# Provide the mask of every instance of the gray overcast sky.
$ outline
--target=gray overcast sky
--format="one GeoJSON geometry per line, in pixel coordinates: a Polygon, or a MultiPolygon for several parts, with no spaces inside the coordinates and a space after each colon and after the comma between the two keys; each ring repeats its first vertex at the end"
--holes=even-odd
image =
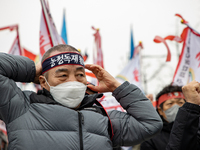
{"type": "MultiPolygon", "coordinates": [[[[66,15],[68,38],[69,44],[84,51],[87,49],[89,56],[87,63],[92,63],[92,49],[94,40],[93,35],[94,31],[90,28],[93,26],[100,29],[100,33],[102,37],[102,48],[104,56],[104,61],[105,69],[115,77],[123,68],[127,64],[130,48],[130,28],[133,28],[134,40],[136,46],[140,40],[143,42],[144,48],[142,51],[142,55],[166,55],[167,51],[163,43],[157,44],[152,41],[156,35],[163,37],[176,34],[180,35],[185,25],[182,25],[179,18],[175,16],[176,13],[181,14],[190,24],[193,27],[200,32],[200,0],[128,0],[49,0],[50,10],[59,33],[61,32],[63,9],[66,9],[66,15]]],[[[19,24],[19,29],[21,41],[21,45],[36,54],[39,54],[39,33],[40,25],[41,7],[40,0],[0,0],[0,27],[16,24],[19,24]]],[[[176,42],[167,42],[172,52],[172,61],[167,64],[154,79],[148,81],[148,93],[155,93],[159,88],[156,86],[163,86],[171,81],[177,63],[176,48],[176,42]]],[[[165,62],[165,57],[160,58],[142,59],[143,72],[147,74],[147,79],[151,78],[157,68],[159,68],[159,65],[165,62]]],[[[9,50],[15,34],[8,31],[4,32],[0,32],[0,50],[5,52],[9,50]]],[[[179,53],[183,45],[179,44],[179,53]]]]}

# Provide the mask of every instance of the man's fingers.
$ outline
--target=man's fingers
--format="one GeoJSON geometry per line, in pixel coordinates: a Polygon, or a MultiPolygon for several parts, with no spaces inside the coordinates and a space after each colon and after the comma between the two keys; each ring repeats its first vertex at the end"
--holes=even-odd
{"type": "Polygon", "coordinates": [[[196,85],[196,89],[199,94],[200,92],[200,83],[197,82],[196,85]]]}
{"type": "Polygon", "coordinates": [[[183,86],[182,91],[183,89],[183,93],[187,102],[192,103],[199,105],[200,105],[200,94],[199,96],[200,90],[200,86],[199,82],[195,81],[193,81],[187,84],[188,85],[183,86]]]}
{"type": "Polygon", "coordinates": [[[200,90],[199,82],[195,81],[193,81],[188,84],[191,85],[187,88],[195,88],[195,89],[199,94],[200,90]]]}
{"type": "Polygon", "coordinates": [[[87,65],[89,64],[85,65],[85,68],[93,72],[97,78],[102,76],[101,70],[102,72],[103,68],[101,66],[97,65],[87,65]]]}
{"type": "Polygon", "coordinates": [[[98,89],[98,87],[96,86],[91,85],[87,85],[87,87],[93,91],[99,92],[98,89]]]}
{"type": "Polygon", "coordinates": [[[196,81],[193,81],[184,86],[182,88],[184,95],[192,94],[199,93],[200,93],[200,83],[196,81]]]}

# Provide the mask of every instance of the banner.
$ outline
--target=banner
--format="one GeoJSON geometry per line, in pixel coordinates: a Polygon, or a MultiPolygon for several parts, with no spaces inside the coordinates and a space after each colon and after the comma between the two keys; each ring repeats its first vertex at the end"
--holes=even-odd
{"type": "Polygon", "coordinates": [[[133,84],[134,84],[140,88],[142,90],[141,74],[140,67],[140,51],[143,47],[141,41],[137,47],[135,47],[134,51],[134,55],[133,57],[124,68],[116,77],[117,80],[121,83],[125,82],[123,81],[128,81],[133,84]]]}
{"type": "Polygon", "coordinates": [[[45,0],[40,0],[41,2],[42,10],[40,26],[40,56],[42,57],[45,52],[50,48],[56,45],[60,44],[64,44],[64,42],[58,33],[55,25],[51,14],[50,11],[48,4],[45,0]]]}
{"type": "Polygon", "coordinates": [[[95,37],[94,41],[93,54],[93,63],[99,65],[103,68],[104,68],[103,58],[103,54],[101,46],[101,37],[99,31],[99,29],[95,29],[93,26],[92,29],[93,29],[97,32],[94,34],[94,39],[95,37]]]}
{"type": "Polygon", "coordinates": [[[183,30],[182,37],[184,41],[182,50],[181,54],[179,58],[179,61],[176,68],[173,79],[172,84],[175,85],[181,86],[185,85],[190,82],[194,80],[200,82],[200,34],[197,33],[190,28],[188,27],[187,27],[183,30]]]}

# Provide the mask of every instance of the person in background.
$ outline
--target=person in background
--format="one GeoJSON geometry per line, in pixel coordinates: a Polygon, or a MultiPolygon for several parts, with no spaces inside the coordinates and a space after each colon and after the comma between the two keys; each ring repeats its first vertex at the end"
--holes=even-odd
{"type": "Polygon", "coordinates": [[[193,81],[182,87],[183,92],[186,102],[179,110],[177,115],[170,135],[169,142],[167,146],[166,150],[200,150],[200,101],[200,83],[196,81],[193,81]]]}
{"type": "Polygon", "coordinates": [[[168,143],[172,127],[179,108],[185,103],[184,96],[182,92],[182,87],[178,86],[174,86],[170,84],[162,89],[157,95],[156,97],[157,105],[157,110],[159,114],[163,121],[163,127],[160,133],[157,134],[157,135],[150,139],[142,143],[140,147],[141,150],[165,150],[166,147],[168,143]]]}
{"type": "Polygon", "coordinates": [[[136,86],[127,82],[121,84],[103,68],[97,65],[89,64],[85,65],[82,57],[78,51],[73,46],[61,44],[51,48],[43,55],[42,62],[35,65],[33,61],[26,57],[0,53],[0,94],[1,98],[0,105],[0,117],[5,122],[7,130],[9,143],[8,150],[33,150],[37,149],[60,150],[66,149],[81,150],[92,150],[96,149],[111,150],[115,147],[136,145],[155,136],[162,128],[162,121],[154,108],[151,104],[150,100],[146,98],[140,89],[136,86]],[[116,110],[111,111],[107,114],[102,113],[95,104],[98,98],[102,97],[104,92],[111,92],[116,99],[127,112],[120,112],[116,110]],[[30,91],[23,91],[17,87],[16,82],[29,82],[40,83],[42,90],[37,93],[30,91]],[[88,85],[85,73],[85,69],[92,71],[98,80],[98,86],[88,85]],[[99,93],[88,95],[85,94],[87,87],[94,91],[98,91],[99,93]]]}

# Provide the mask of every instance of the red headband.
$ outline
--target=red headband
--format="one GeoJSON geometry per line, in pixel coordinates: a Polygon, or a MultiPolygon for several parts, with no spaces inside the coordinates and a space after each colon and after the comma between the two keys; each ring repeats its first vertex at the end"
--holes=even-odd
{"type": "Polygon", "coordinates": [[[157,102],[159,104],[156,106],[160,106],[159,105],[167,100],[175,98],[181,98],[185,99],[185,98],[182,92],[170,92],[172,93],[168,93],[161,95],[163,96],[160,96],[157,102]]]}

